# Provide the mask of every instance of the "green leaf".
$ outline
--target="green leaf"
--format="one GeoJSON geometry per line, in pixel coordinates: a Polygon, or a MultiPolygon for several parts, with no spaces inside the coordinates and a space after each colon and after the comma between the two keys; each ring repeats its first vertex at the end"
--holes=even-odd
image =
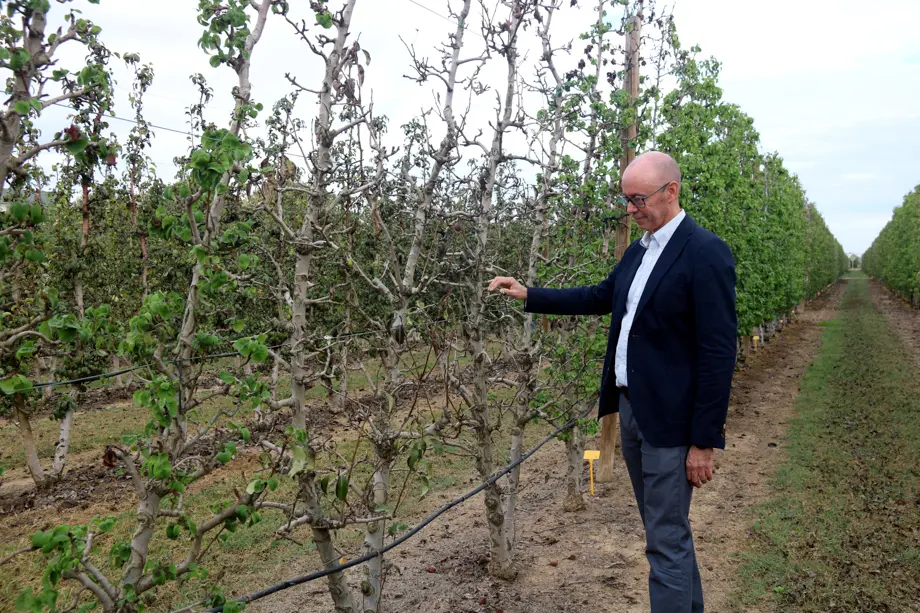
{"type": "Polygon", "coordinates": [[[248,494],[260,493],[264,490],[266,486],[266,482],[261,479],[255,479],[247,485],[246,492],[248,494]]]}
{"type": "Polygon", "coordinates": [[[269,354],[268,349],[264,344],[259,343],[254,347],[251,355],[253,360],[260,363],[266,360],[269,354]]]}
{"type": "Polygon", "coordinates": [[[22,361],[29,358],[35,353],[37,349],[33,341],[30,340],[26,342],[16,351],[15,356],[18,361],[22,361]]]}
{"type": "Polygon", "coordinates": [[[106,517],[98,522],[97,526],[100,532],[105,533],[111,532],[114,528],[116,523],[116,517],[106,517]]]}
{"type": "Polygon", "coordinates": [[[14,105],[14,109],[17,114],[22,115],[26,115],[30,112],[31,108],[29,101],[17,101],[14,105]]]}
{"type": "Polygon", "coordinates": [[[17,374],[4,380],[0,381],[0,389],[4,394],[9,395],[32,388],[32,382],[27,378],[20,374],[17,374]]]}
{"type": "Polygon", "coordinates": [[[420,476],[422,484],[422,490],[420,495],[420,499],[425,498],[430,491],[431,486],[430,481],[428,477],[424,475],[420,476]]]}
{"type": "Polygon", "coordinates": [[[216,460],[222,464],[228,463],[232,458],[232,454],[227,451],[222,451],[216,455],[216,460]]]}
{"type": "Polygon", "coordinates": [[[349,488],[349,481],[348,477],[344,475],[340,475],[337,480],[336,485],[336,496],[340,501],[345,501],[347,497],[349,488]]]}
{"type": "Polygon", "coordinates": [[[332,14],[328,11],[324,11],[316,14],[316,20],[319,25],[326,29],[332,28],[333,23],[332,14]]]}
{"type": "Polygon", "coordinates": [[[421,458],[421,451],[417,447],[413,447],[407,459],[407,464],[410,469],[414,470],[418,462],[421,458]]]}
{"type": "Polygon", "coordinates": [[[267,486],[270,491],[275,491],[279,485],[279,481],[276,476],[272,476],[267,479],[267,486]]]}
{"type": "Polygon", "coordinates": [[[44,259],[44,253],[39,250],[30,248],[26,250],[24,255],[25,259],[37,263],[41,263],[44,259]]]}
{"type": "Polygon", "coordinates": [[[238,255],[238,265],[240,269],[244,270],[248,269],[252,261],[252,257],[248,254],[242,253],[238,255]]]}
{"type": "Polygon", "coordinates": [[[305,450],[299,446],[292,447],[292,460],[289,472],[289,476],[294,477],[305,469],[307,462],[307,456],[305,450]]]}
{"type": "Polygon", "coordinates": [[[251,440],[251,433],[249,429],[245,427],[241,427],[239,431],[242,439],[243,440],[247,442],[251,440]]]}
{"type": "Polygon", "coordinates": [[[75,141],[72,141],[65,144],[67,151],[73,155],[77,155],[81,153],[86,149],[89,144],[89,139],[84,136],[75,141]]]}
{"type": "Polygon", "coordinates": [[[29,207],[29,221],[32,225],[36,225],[44,221],[45,219],[43,208],[38,204],[34,204],[29,207]]]}
{"type": "Polygon", "coordinates": [[[240,333],[245,329],[245,322],[242,320],[236,320],[231,326],[231,327],[235,332],[240,333]]]}
{"type": "Polygon", "coordinates": [[[216,56],[211,56],[209,62],[211,66],[216,68],[220,65],[221,61],[220,57],[215,55],[216,56]]]}
{"type": "Polygon", "coordinates": [[[15,71],[19,70],[27,64],[32,59],[29,53],[23,49],[16,49],[12,54],[10,61],[10,68],[15,71]]]}
{"type": "Polygon", "coordinates": [[[15,223],[22,223],[27,219],[29,212],[29,208],[27,204],[20,202],[15,202],[10,205],[9,211],[15,223]]]}
{"type": "Polygon", "coordinates": [[[33,546],[37,548],[42,548],[49,544],[51,540],[51,534],[43,531],[39,531],[31,535],[30,540],[33,546]]]}

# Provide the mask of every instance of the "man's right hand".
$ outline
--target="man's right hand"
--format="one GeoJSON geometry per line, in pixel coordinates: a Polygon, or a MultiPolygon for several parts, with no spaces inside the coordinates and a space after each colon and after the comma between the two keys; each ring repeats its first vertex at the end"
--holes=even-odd
{"type": "Polygon", "coordinates": [[[499,277],[492,279],[487,290],[494,291],[497,289],[503,294],[518,300],[526,300],[527,296],[527,288],[521,284],[515,279],[511,277],[499,277]]]}

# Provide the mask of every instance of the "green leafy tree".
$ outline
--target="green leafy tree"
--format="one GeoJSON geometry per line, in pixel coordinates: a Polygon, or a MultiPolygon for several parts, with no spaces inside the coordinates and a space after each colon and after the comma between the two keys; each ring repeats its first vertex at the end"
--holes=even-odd
{"type": "Polygon", "coordinates": [[[878,279],[907,299],[912,300],[915,306],[920,306],[920,185],[904,197],[903,204],[895,209],[891,220],[886,225],[863,256],[861,266],[870,275],[878,279]]]}

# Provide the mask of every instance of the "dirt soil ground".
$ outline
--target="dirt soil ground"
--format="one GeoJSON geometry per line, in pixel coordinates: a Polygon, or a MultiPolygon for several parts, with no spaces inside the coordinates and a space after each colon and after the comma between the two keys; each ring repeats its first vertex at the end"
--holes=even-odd
{"type": "Polygon", "coordinates": [[[920,369],[920,313],[877,280],[871,280],[870,285],[873,302],[876,308],[885,315],[891,328],[897,332],[905,346],[914,358],[914,359],[920,369]]]}
{"type": "MultiPolygon", "coordinates": [[[[384,593],[387,613],[426,612],[526,613],[543,612],[637,613],[649,610],[647,591],[648,566],[644,554],[644,535],[622,459],[618,457],[614,484],[600,484],[594,497],[587,496],[587,510],[575,513],[562,512],[564,443],[553,441],[526,463],[523,473],[524,489],[519,502],[519,540],[515,553],[520,574],[513,584],[495,580],[487,575],[488,547],[481,497],[443,515],[420,536],[398,549],[388,559],[395,567],[384,593]]],[[[770,494],[770,481],[782,461],[782,436],[798,395],[800,381],[820,346],[821,322],[833,319],[846,282],[842,281],[816,300],[735,375],[728,421],[728,448],[717,456],[717,479],[695,494],[691,514],[708,611],[725,611],[737,574],[735,554],[744,549],[751,520],[750,509],[770,494]]],[[[282,613],[331,611],[332,606],[324,583],[317,582],[287,591],[250,605],[247,610],[282,613]]],[[[598,440],[590,440],[587,448],[597,448],[598,440]]]]}

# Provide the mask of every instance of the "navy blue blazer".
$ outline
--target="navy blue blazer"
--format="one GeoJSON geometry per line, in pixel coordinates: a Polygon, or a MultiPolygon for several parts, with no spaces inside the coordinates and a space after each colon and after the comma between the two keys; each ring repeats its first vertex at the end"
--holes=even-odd
{"type": "MultiPolygon", "coordinates": [[[[725,242],[687,216],[679,225],[659,257],[640,298],[627,343],[629,392],[635,420],[644,438],[652,445],[662,447],[691,445],[721,448],[725,446],[725,423],[736,356],[737,325],[735,288],[736,276],[733,255],[725,242]]],[[[528,312],[564,315],[604,315],[612,312],[599,401],[599,417],[618,411],[619,397],[613,363],[622,320],[626,311],[627,294],[646,249],[637,240],[631,244],[608,277],[597,285],[563,289],[529,288],[525,308],[528,312]]]]}

